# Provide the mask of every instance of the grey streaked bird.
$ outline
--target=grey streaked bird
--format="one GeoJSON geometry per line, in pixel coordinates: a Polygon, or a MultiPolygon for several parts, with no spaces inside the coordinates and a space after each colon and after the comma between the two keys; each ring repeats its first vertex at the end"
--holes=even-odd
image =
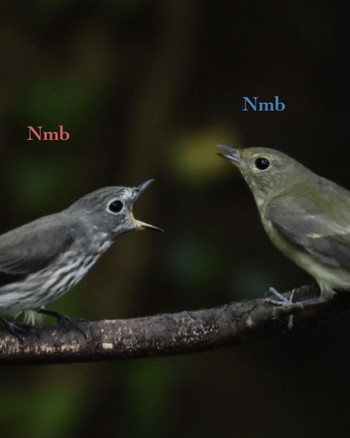
{"type": "Polygon", "coordinates": [[[283,153],[269,148],[255,147],[244,149],[236,149],[223,145],[217,145],[226,152],[220,155],[238,168],[253,194],[265,231],[278,249],[312,276],[317,282],[320,288],[322,299],[327,300],[333,297],[336,291],[350,291],[350,192],[329,180],[317,175],[297,161],[283,153]]]}
{"type": "Polygon", "coordinates": [[[135,219],[133,215],[133,204],[153,180],[149,180],[137,187],[105,187],[85,195],[66,209],[58,213],[43,217],[6,233],[0,236],[0,318],[13,333],[24,331],[23,325],[8,321],[7,316],[15,317],[25,310],[27,322],[34,323],[38,313],[45,313],[58,317],[63,316],[44,309],[45,305],[63,295],[79,282],[119,235],[134,230],[151,229],[161,231],[163,230],[135,219]]]}

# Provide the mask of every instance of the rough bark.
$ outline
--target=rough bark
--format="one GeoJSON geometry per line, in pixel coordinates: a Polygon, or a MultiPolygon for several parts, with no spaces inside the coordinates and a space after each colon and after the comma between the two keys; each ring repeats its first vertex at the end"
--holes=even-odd
{"type": "Polygon", "coordinates": [[[345,294],[339,295],[329,302],[301,302],[318,297],[319,291],[315,284],[296,289],[294,297],[296,303],[283,308],[266,303],[264,299],[259,299],[232,303],[209,309],[159,315],[123,320],[105,320],[94,322],[79,323],[80,331],[73,328],[67,332],[59,325],[53,325],[38,327],[39,336],[31,334],[25,335],[22,342],[4,329],[0,330],[0,364],[37,364],[85,362],[162,356],[195,352],[236,345],[249,340],[288,331],[287,324],[289,315],[294,315],[294,330],[313,324],[323,318],[327,318],[350,307],[350,295],[345,294]]]}

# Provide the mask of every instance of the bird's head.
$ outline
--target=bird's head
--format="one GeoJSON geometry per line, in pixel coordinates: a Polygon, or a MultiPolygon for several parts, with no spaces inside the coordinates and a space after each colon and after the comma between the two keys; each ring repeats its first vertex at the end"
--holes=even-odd
{"type": "Polygon", "coordinates": [[[84,196],[70,206],[68,210],[74,211],[79,216],[95,230],[99,232],[106,233],[113,239],[119,235],[129,231],[149,229],[157,231],[163,231],[159,228],[154,226],[140,221],[134,218],[133,211],[133,204],[154,180],[149,180],[136,187],[124,187],[116,186],[102,188],[84,196]]]}
{"type": "Polygon", "coordinates": [[[218,155],[228,160],[238,168],[257,200],[263,200],[278,193],[282,190],[292,185],[297,182],[298,175],[304,175],[309,172],[298,172],[302,168],[307,170],[303,165],[287,155],[279,151],[273,149],[260,147],[254,147],[243,149],[237,149],[224,145],[217,145],[226,152],[218,155]]]}

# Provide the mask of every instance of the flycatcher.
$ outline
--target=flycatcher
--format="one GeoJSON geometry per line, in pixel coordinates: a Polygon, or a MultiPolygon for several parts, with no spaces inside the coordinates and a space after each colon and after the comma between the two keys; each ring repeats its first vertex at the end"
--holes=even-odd
{"type": "Polygon", "coordinates": [[[273,149],[256,147],[244,149],[236,149],[223,145],[217,145],[226,152],[220,155],[238,168],[253,194],[265,231],[278,249],[313,277],[320,287],[321,297],[325,300],[331,299],[337,290],[350,291],[350,192],[331,181],[317,175],[297,161],[283,153],[273,149]]]}
{"type": "Polygon", "coordinates": [[[153,180],[149,180],[137,187],[105,187],[84,196],[66,209],[58,213],[43,217],[0,236],[0,319],[14,335],[25,331],[25,326],[8,321],[4,316],[9,315],[14,317],[26,310],[28,320],[34,323],[37,312],[55,316],[64,322],[71,321],[68,317],[44,309],[45,305],[66,293],[81,280],[119,235],[134,230],[152,229],[162,231],[158,228],[135,219],[132,212],[134,203],[153,180]]]}

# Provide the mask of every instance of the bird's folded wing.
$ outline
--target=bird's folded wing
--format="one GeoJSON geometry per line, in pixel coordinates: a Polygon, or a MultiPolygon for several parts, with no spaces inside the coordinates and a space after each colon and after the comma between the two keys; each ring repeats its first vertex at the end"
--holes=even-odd
{"type": "Polygon", "coordinates": [[[29,274],[34,273],[46,267],[51,263],[72,245],[73,239],[70,228],[65,225],[55,214],[35,221],[0,236],[0,287],[4,285],[24,278],[29,274]]]}
{"type": "Polygon", "coordinates": [[[266,219],[270,221],[283,236],[294,243],[303,247],[311,254],[324,263],[336,267],[341,267],[350,268],[350,208],[347,214],[347,209],[341,214],[335,215],[324,207],[324,211],[320,212],[320,207],[309,200],[304,198],[296,199],[292,196],[285,196],[282,198],[278,198],[270,203],[266,210],[266,219]]]}

